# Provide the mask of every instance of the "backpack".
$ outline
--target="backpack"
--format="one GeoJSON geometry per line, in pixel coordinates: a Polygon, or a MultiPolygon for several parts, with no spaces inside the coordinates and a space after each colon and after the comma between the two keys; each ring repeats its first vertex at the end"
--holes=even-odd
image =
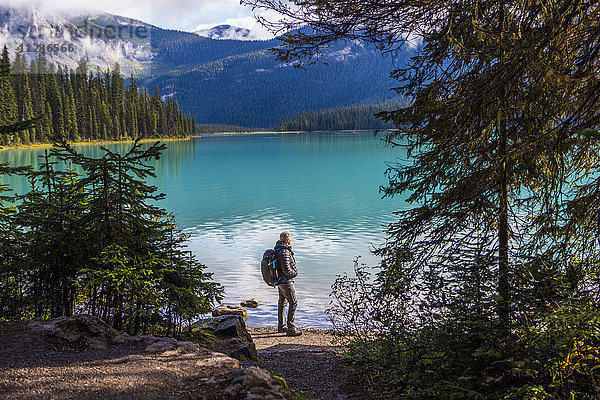
{"type": "Polygon", "coordinates": [[[272,249],[269,249],[264,252],[263,257],[261,263],[261,271],[264,281],[270,286],[276,286],[283,278],[282,274],[277,266],[278,262],[278,252],[272,249]]]}

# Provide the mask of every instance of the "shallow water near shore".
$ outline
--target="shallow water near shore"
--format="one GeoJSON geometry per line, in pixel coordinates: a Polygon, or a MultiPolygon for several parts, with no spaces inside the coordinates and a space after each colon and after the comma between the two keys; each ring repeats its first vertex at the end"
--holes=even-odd
{"type": "MultiPolygon", "coordinates": [[[[332,327],[324,311],[330,306],[329,293],[337,275],[352,273],[355,257],[361,256],[360,261],[370,265],[378,263],[369,250],[385,242],[384,226],[396,220],[392,213],[408,206],[401,197],[382,199],[378,187],[387,184],[385,161],[393,161],[402,154],[401,150],[387,147],[371,132],[321,132],[297,134],[265,134],[200,137],[184,141],[166,141],[167,148],[156,165],[157,177],[151,180],[167,197],[158,204],[175,214],[178,224],[189,236],[189,248],[225,288],[224,304],[237,304],[245,299],[256,298],[262,303],[257,309],[249,310],[249,326],[275,326],[277,317],[277,289],[268,287],[261,279],[260,260],[264,251],[274,245],[281,230],[290,231],[299,273],[295,281],[299,305],[296,320],[298,326],[321,328],[332,327]]],[[[14,165],[36,165],[39,157],[47,148],[9,149],[0,153],[0,161],[10,161],[14,165]]],[[[21,178],[3,178],[20,195],[27,190],[27,183],[21,178]]],[[[98,145],[82,145],[77,148],[88,155],[101,155],[98,145]]],[[[127,150],[131,144],[105,144],[111,150],[127,150]]]]}

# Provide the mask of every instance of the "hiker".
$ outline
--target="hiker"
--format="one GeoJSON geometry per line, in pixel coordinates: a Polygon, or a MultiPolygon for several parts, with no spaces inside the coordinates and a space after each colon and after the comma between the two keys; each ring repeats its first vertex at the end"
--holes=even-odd
{"type": "Polygon", "coordinates": [[[294,323],[297,306],[297,298],[293,279],[297,274],[296,264],[291,246],[291,236],[289,232],[285,231],[280,234],[280,238],[276,243],[274,249],[278,254],[277,258],[280,270],[283,276],[277,285],[279,294],[278,307],[278,332],[282,333],[284,332],[289,336],[298,336],[303,333],[295,327],[294,323]],[[287,315],[287,330],[284,321],[284,312],[287,303],[289,303],[289,307],[287,315]]]}

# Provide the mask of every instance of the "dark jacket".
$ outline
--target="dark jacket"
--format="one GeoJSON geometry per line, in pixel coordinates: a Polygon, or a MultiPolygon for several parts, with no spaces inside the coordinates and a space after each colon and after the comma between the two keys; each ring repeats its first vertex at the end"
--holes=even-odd
{"type": "Polygon", "coordinates": [[[291,247],[278,240],[274,248],[274,250],[278,252],[278,266],[282,274],[288,280],[286,281],[291,281],[298,274],[294,257],[294,254],[291,247]]]}

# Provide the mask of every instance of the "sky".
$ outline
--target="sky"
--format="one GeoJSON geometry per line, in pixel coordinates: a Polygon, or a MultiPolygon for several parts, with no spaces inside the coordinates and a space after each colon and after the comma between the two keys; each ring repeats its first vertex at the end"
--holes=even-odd
{"type": "MultiPolygon", "coordinates": [[[[257,22],[251,7],[240,5],[240,0],[100,0],[1,0],[0,4],[19,5],[26,4],[33,1],[48,9],[83,9],[98,10],[140,20],[167,29],[174,29],[193,32],[197,30],[210,28],[217,25],[226,24],[249,29],[253,31],[257,39],[265,39],[274,37],[257,22]]],[[[264,17],[273,18],[274,14],[262,13],[264,17]]]]}

